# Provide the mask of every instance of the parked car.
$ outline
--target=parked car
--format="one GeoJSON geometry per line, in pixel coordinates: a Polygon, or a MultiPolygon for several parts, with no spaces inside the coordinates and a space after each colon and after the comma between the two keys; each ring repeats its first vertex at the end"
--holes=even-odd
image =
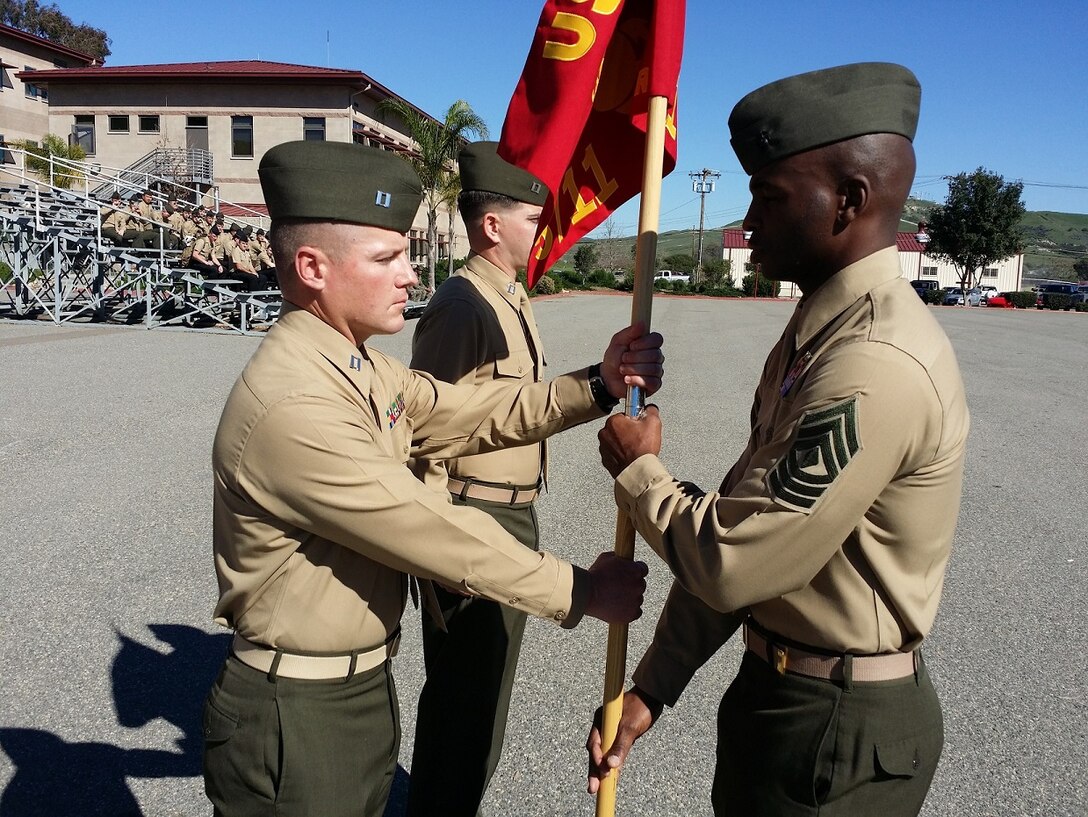
{"type": "MultiPolygon", "coordinates": [[[[943,300],[943,305],[962,305],[964,302],[964,294],[958,286],[951,286],[944,289],[946,294],[943,300]]],[[[980,305],[982,297],[981,291],[976,287],[966,292],[966,301],[968,306],[976,306],[980,305]]]]}
{"type": "Polygon", "coordinates": [[[1038,288],[1038,292],[1036,304],[1037,308],[1058,309],[1070,309],[1075,308],[1077,304],[1088,302],[1088,287],[1072,283],[1055,283],[1044,285],[1038,288]]]}
{"type": "Polygon", "coordinates": [[[654,277],[655,282],[660,281],[677,282],[690,283],[690,275],[685,273],[676,272],[669,270],[659,270],[654,277]]]}
{"type": "Polygon", "coordinates": [[[928,291],[937,289],[939,285],[937,280],[927,280],[917,279],[910,282],[911,285],[923,301],[926,300],[926,295],[928,291]]]}
{"type": "Polygon", "coordinates": [[[995,297],[1000,294],[995,286],[983,285],[977,288],[981,291],[982,299],[982,303],[986,304],[991,297],[995,297]]]}
{"type": "Polygon", "coordinates": [[[407,320],[420,317],[423,313],[429,301],[429,298],[417,299],[410,298],[407,302],[403,311],[403,318],[407,320]]]}
{"type": "Polygon", "coordinates": [[[1002,295],[996,293],[985,300],[985,305],[994,308],[1014,308],[1014,304],[1002,295]]]}

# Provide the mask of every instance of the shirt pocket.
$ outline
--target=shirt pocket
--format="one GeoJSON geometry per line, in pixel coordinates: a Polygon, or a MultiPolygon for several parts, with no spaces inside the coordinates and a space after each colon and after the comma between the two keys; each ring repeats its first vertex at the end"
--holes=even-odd
{"type": "Polygon", "coordinates": [[[518,379],[531,376],[534,370],[534,364],[532,356],[527,348],[511,349],[506,356],[495,359],[495,378],[514,378],[518,379]]]}

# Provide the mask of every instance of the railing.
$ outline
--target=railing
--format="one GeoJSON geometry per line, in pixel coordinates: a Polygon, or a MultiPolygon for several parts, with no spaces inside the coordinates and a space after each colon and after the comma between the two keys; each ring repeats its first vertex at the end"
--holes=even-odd
{"type": "MultiPolygon", "coordinates": [[[[222,205],[228,205],[243,213],[245,219],[264,229],[268,228],[268,215],[257,210],[220,198],[218,187],[203,189],[181,183],[170,177],[137,170],[104,166],[99,163],[74,160],[55,156],[40,157],[6,144],[0,144],[1,148],[14,160],[14,164],[0,164],[0,178],[17,178],[22,183],[40,184],[45,183],[50,187],[62,189],[98,203],[98,199],[114,191],[126,198],[157,187],[167,187],[180,198],[187,198],[199,203],[208,195],[212,200],[212,209],[218,211],[222,205]],[[27,156],[40,159],[47,164],[41,175],[26,167],[27,156]]],[[[162,151],[173,152],[211,177],[213,158],[209,152],[197,149],[163,148],[150,153],[134,164],[139,164],[162,151]]]]}
{"type": "Polygon", "coordinates": [[[135,192],[150,188],[157,181],[200,193],[196,185],[214,186],[213,158],[211,153],[202,149],[170,148],[155,148],[125,169],[113,169],[105,175],[106,180],[89,193],[99,198],[112,190],[135,192]]]}
{"type": "MultiPolygon", "coordinates": [[[[0,271],[6,271],[0,282],[0,316],[33,317],[40,315],[57,324],[78,320],[142,323],[149,328],[177,325],[250,333],[275,320],[281,299],[278,291],[242,293],[230,288],[241,281],[206,281],[178,265],[180,250],[167,250],[168,225],[129,212],[130,216],[159,231],[158,246],[141,250],[103,245],[99,208],[115,209],[91,198],[87,189],[90,177],[98,171],[83,163],[57,158],[49,164],[48,174],[53,184],[41,180],[25,166],[26,152],[7,147],[8,155],[22,163],[0,163],[0,271]]],[[[267,217],[250,210],[262,221],[267,217]]]]}

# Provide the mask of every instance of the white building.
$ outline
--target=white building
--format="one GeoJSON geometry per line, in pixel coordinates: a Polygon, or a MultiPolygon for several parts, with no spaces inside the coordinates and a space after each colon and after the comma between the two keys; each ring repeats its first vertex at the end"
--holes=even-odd
{"type": "MultiPolygon", "coordinates": [[[[924,233],[898,232],[896,241],[902,276],[909,280],[936,280],[940,288],[959,285],[959,273],[951,263],[934,258],[926,253],[925,241],[929,241],[924,233]]],[[[975,281],[976,285],[994,286],[999,292],[1016,291],[1022,288],[1023,270],[1023,254],[1010,257],[982,270],[981,277],[975,281]]],[[[726,228],[723,232],[723,260],[731,261],[733,278],[738,281],[743,277],[750,262],[751,252],[743,231],[738,228],[726,228]]],[[[780,297],[800,297],[801,293],[794,284],[782,281],[780,297]]]]}

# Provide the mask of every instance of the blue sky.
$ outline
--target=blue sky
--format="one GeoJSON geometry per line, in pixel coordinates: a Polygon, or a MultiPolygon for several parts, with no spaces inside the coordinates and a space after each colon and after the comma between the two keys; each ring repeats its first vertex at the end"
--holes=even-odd
{"type": "MultiPolygon", "coordinates": [[[[680,85],[679,163],[663,186],[661,231],[691,227],[698,222],[699,203],[686,174],[707,167],[722,173],[716,192],[707,198],[707,227],[739,220],[748,204],[747,181],[728,145],[727,118],[732,107],[747,91],[790,74],[849,62],[875,60],[905,63],[919,76],[923,91],[921,120],[915,144],[918,156],[917,196],[941,201],[947,191],[940,177],[981,167],[1024,182],[1028,209],[1088,213],[1088,4],[1083,1],[914,2],[790,0],[767,3],[688,0],[687,32],[680,85]]],[[[202,0],[168,3],[150,0],[136,7],[128,0],[54,0],[72,19],[105,29],[112,39],[111,65],[208,60],[259,59],[361,70],[431,114],[440,116],[454,99],[465,98],[487,121],[494,139],[499,136],[508,101],[522,68],[544,0],[474,0],[457,4],[430,0],[319,0],[311,3],[202,0]]],[[[615,219],[622,235],[635,232],[638,205],[622,207],[615,219]]]]}

